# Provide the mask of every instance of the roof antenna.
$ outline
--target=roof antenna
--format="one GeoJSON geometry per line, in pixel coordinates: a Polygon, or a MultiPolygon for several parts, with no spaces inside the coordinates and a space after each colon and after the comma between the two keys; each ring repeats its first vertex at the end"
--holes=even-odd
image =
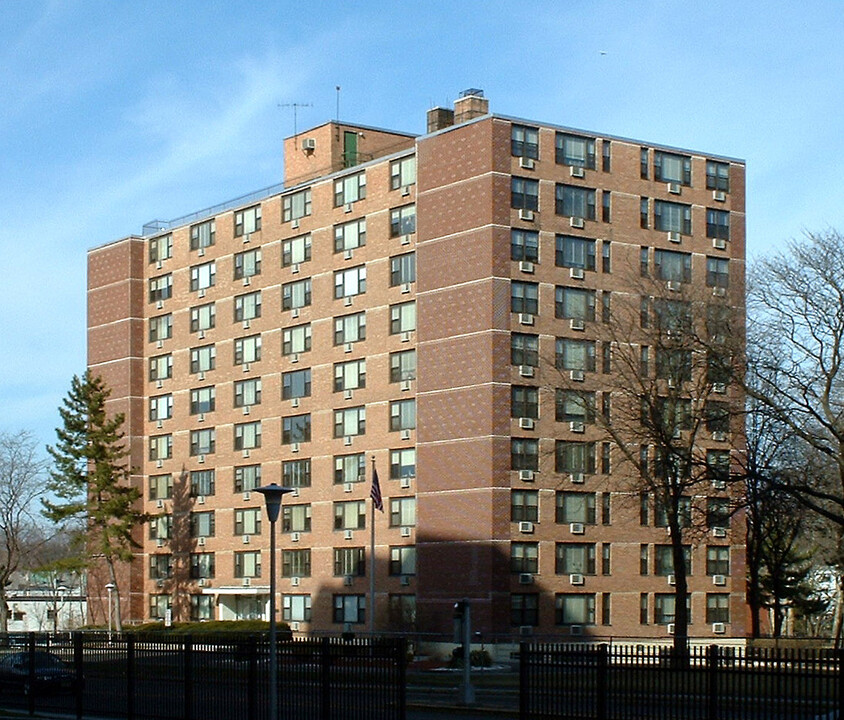
{"type": "Polygon", "coordinates": [[[336,121],[339,125],[340,111],[340,96],[341,86],[335,86],[336,92],[336,121]]]}
{"type": "Polygon", "coordinates": [[[293,108],[294,120],[294,139],[298,135],[297,124],[297,112],[298,108],[305,107],[312,107],[312,103],[299,103],[295,102],[293,103],[278,104],[278,107],[287,108],[293,108]]]}

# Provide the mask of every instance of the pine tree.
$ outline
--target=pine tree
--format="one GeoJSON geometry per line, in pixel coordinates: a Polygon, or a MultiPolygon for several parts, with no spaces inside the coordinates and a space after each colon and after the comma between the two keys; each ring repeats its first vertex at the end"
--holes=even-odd
{"type": "MultiPolygon", "coordinates": [[[[43,499],[45,517],[57,523],[83,521],[87,528],[87,551],[89,564],[92,558],[103,559],[108,569],[111,583],[117,588],[116,563],[130,561],[137,543],[131,535],[134,529],[146,516],[136,508],[142,492],[130,483],[131,468],[128,463],[122,428],[124,414],[107,417],[106,404],[110,392],[103,380],[87,371],[82,377],[74,376],[69,393],[59,410],[63,425],[56,430],[58,441],[55,447],[47,447],[55,463],[47,486],[56,500],[43,499]]],[[[116,628],[121,631],[120,590],[116,594],[116,628]]]]}

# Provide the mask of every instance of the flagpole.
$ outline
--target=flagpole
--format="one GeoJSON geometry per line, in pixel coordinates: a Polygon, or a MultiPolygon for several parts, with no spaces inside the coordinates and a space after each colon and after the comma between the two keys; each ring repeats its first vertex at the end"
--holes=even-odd
{"type": "MultiPolygon", "coordinates": [[[[370,510],[370,549],[369,584],[369,632],[371,636],[374,632],[375,598],[375,508],[376,502],[375,497],[371,497],[370,510]]],[[[372,459],[373,485],[376,481],[375,459],[373,455],[372,459]]]]}

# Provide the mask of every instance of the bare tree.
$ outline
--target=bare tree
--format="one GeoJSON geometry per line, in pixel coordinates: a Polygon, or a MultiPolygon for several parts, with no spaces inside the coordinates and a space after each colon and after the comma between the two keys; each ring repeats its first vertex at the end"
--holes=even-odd
{"type": "Polygon", "coordinates": [[[7,597],[7,590],[12,576],[21,566],[35,538],[34,502],[43,493],[45,464],[44,459],[38,455],[34,438],[27,432],[21,431],[13,434],[5,433],[0,434],[0,632],[7,632],[9,612],[7,597]]]}

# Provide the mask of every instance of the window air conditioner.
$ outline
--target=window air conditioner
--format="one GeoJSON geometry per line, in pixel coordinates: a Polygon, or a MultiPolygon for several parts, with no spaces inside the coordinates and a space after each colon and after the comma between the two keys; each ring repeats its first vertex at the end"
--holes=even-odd
{"type": "Polygon", "coordinates": [[[585,178],[585,171],[583,167],[577,166],[570,166],[570,176],[574,178],[585,178]]]}
{"type": "Polygon", "coordinates": [[[716,527],[712,529],[713,536],[717,538],[726,538],[727,534],[726,528],[716,527]]]}
{"type": "Polygon", "coordinates": [[[721,238],[715,238],[712,243],[714,248],[721,250],[725,250],[727,246],[725,240],[721,238]]]}
{"type": "Polygon", "coordinates": [[[291,407],[296,408],[300,406],[300,399],[297,397],[295,397],[291,399],[291,407]]]}
{"type": "Polygon", "coordinates": [[[717,431],[712,433],[712,440],[718,442],[722,442],[726,441],[726,433],[721,431],[717,431]]]}
{"type": "Polygon", "coordinates": [[[570,380],[578,382],[583,382],[585,378],[584,370],[570,370],[570,380]]]}
{"type": "Polygon", "coordinates": [[[519,634],[523,637],[532,636],[533,632],[533,626],[519,626],[519,634]]]}
{"type": "Polygon", "coordinates": [[[529,469],[523,469],[519,471],[519,480],[521,481],[530,482],[534,481],[534,471],[529,469]]]}
{"type": "Polygon", "coordinates": [[[669,574],[667,577],[667,581],[669,585],[673,586],[676,585],[676,578],[674,574],[669,574]]]}
{"type": "Polygon", "coordinates": [[[344,210],[345,213],[351,213],[353,208],[352,203],[346,203],[344,210]]]}
{"type": "Polygon", "coordinates": [[[156,546],[159,547],[163,547],[164,545],[164,540],[161,538],[157,538],[156,541],[156,546]]]}
{"type": "Polygon", "coordinates": [[[302,139],[302,149],[307,152],[308,151],[314,151],[316,147],[316,142],[315,138],[310,137],[302,139]]]}
{"type": "Polygon", "coordinates": [[[344,539],[349,540],[353,539],[353,531],[350,529],[344,531],[344,539]]]}
{"type": "Polygon", "coordinates": [[[716,634],[725,634],[725,623],[712,623],[712,632],[716,634]]]}
{"type": "Polygon", "coordinates": [[[519,521],[519,533],[529,534],[534,532],[534,526],[533,522],[527,521],[519,521]]]}
{"type": "Polygon", "coordinates": [[[571,279],[584,279],[585,273],[583,268],[575,267],[570,267],[569,270],[569,274],[571,279]]]}
{"type": "Polygon", "coordinates": [[[250,542],[250,537],[248,534],[244,534],[242,537],[242,543],[245,544],[249,544],[250,542]]]}
{"type": "Polygon", "coordinates": [[[583,523],[575,522],[570,524],[570,533],[578,535],[584,534],[585,530],[585,527],[583,523]]]}
{"type": "Polygon", "coordinates": [[[411,535],[411,528],[408,526],[403,526],[401,529],[401,536],[404,537],[410,537],[411,535]]]}
{"type": "Polygon", "coordinates": [[[407,294],[411,292],[411,288],[410,283],[403,283],[401,286],[401,293],[403,294],[407,294]]]}
{"type": "Polygon", "coordinates": [[[242,367],[242,371],[245,373],[249,372],[250,370],[250,364],[248,363],[243,363],[242,367]]]}
{"type": "Polygon", "coordinates": [[[713,480],[712,485],[713,489],[718,490],[725,490],[726,488],[726,482],[723,480],[713,480]]]}
{"type": "Polygon", "coordinates": [[[533,575],[530,573],[521,573],[519,576],[519,584],[533,584],[533,575]]]}
{"type": "Polygon", "coordinates": [[[681,236],[679,232],[674,231],[670,231],[668,234],[668,240],[673,243],[681,243],[681,236]]]}
{"type": "Polygon", "coordinates": [[[722,586],[726,585],[726,576],[722,575],[713,575],[713,584],[718,586],[722,586]]]}
{"type": "Polygon", "coordinates": [[[524,313],[519,313],[519,322],[521,325],[532,326],[534,323],[534,317],[532,314],[524,313]]]}
{"type": "Polygon", "coordinates": [[[354,579],[352,575],[348,575],[344,576],[344,585],[347,586],[352,586],[353,584],[354,579]]]}
{"type": "Polygon", "coordinates": [[[298,453],[300,450],[300,443],[296,442],[291,444],[291,452],[294,453],[298,453]]]}
{"type": "Polygon", "coordinates": [[[677,195],[681,194],[681,187],[679,183],[668,182],[667,187],[668,193],[677,195]]]}
{"type": "Polygon", "coordinates": [[[401,337],[400,340],[402,343],[409,342],[410,340],[410,331],[406,331],[401,333],[401,337]]]}
{"type": "Polygon", "coordinates": [[[519,375],[522,377],[534,377],[534,369],[532,366],[524,365],[519,365],[519,375]]]}
{"type": "Polygon", "coordinates": [[[201,587],[205,587],[207,584],[207,580],[204,578],[199,578],[198,582],[198,586],[201,587]]]}
{"type": "Polygon", "coordinates": [[[163,380],[159,379],[157,380],[156,381],[156,387],[159,388],[163,388],[163,380]]]}
{"type": "Polygon", "coordinates": [[[300,221],[298,218],[294,218],[291,222],[291,228],[294,229],[298,229],[300,225],[300,221]]]}
{"type": "Polygon", "coordinates": [[[669,635],[673,635],[675,631],[675,624],[673,623],[668,623],[666,627],[667,632],[669,635]]]}
{"type": "Polygon", "coordinates": [[[581,472],[570,473],[570,479],[573,484],[583,484],[585,480],[585,475],[581,472]]]}
{"type": "Polygon", "coordinates": [[[251,498],[251,492],[249,491],[245,491],[244,493],[243,491],[242,499],[245,501],[249,501],[251,498]]]}
{"type": "Polygon", "coordinates": [[[583,585],[585,581],[583,574],[572,574],[569,576],[570,584],[573,585],[583,585]]]}
{"type": "Polygon", "coordinates": [[[292,498],[300,497],[299,496],[299,489],[298,487],[294,487],[291,494],[290,494],[292,498]]]}
{"type": "Polygon", "coordinates": [[[534,211],[527,209],[519,209],[519,220],[530,222],[534,221],[534,211]]]}
{"type": "Polygon", "coordinates": [[[581,421],[571,421],[569,424],[569,428],[570,432],[577,433],[585,433],[585,423],[581,421]]]}
{"type": "Polygon", "coordinates": [[[526,273],[534,273],[535,269],[534,263],[529,261],[520,261],[519,266],[519,271],[526,273]]]}
{"type": "Polygon", "coordinates": [[[580,636],[583,634],[583,630],[582,626],[578,625],[570,625],[570,635],[575,636],[580,636]]]}
{"type": "Polygon", "coordinates": [[[718,394],[726,394],[726,383],[714,383],[712,387],[712,392],[718,394]]]}
{"type": "Polygon", "coordinates": [[[251,578],[247,577],[243,578],[242,584],[245,588],[251,586],[251,578]]]}
{"type": "Polygon", "coordinates": [[[344,492],[347,493],[351,493],[353,489],[353,487],[352,483],[344,483],[344,492]]]}
{"type": "Polygon", "coordinates": [[[205,456],[204,454],[200,454],[198,457],[198,463],[200,464],[204,464],[205,462],[205,456]]]}
{"type": "Polygon", "coordinates": [[[575,318],[570,318],[570,329],[577,331],[583,331],[585,328],[585,323],[583,319],[575,318]]]}
{"type": "Polygon", "coordinates": [[[570,217],[570,227],[580,229],[584,228],[584,219],[580,217],[570,217]]]}
{"type": "Polygon", "coordinates": [[[291,542],[296,542],[300,541],[300,536],[301,538],[300,532],[292,532],[291,535],[291,542]]]}
{"type": "Polygon", "coordinates": [[[206,542],[206,538],[203,536],[202,536],[198,538],[197,544],[200,546],[205,546],[206,542]]]}
{"type": "Polygon", "coordinates": [[[353,441],[351,436],[345,436],[344,439],[344,446],[351,446],[353,441]]]}
{"type": "Polygon", "coordinates": [[[408,429],[406,429],[401,431],[401,439],[404,440],[410,440],[411,438],[411,431],[408,429]]]}
{"type": "Polygon", "coordinates": [[[402,586],[409,586],[410,584],[410,576],[406,575],[402,575],[401,578],[400,582],[402,586]]]}
{"type": "Polygon", "coordinates": [[[519,167],[525,169],[535,169],[535,161],[533,158],[525,157],[519,157],[519,167]]]}
{"type": "Polygon", "coordinates": [[[297,588],[300,584],[300,578],[295,576],[291,578],[291,585],[297,588]]]}
{"type": "Polygon", "coordinates": [[[400,385],[400,389],[403,391],[409,391],[411,388],[411,381],[409,380],[403,380],[400,385]]]}
{"type": "Polygon", "coordinates": [[[291,309],[291,317],[295,319],[299,317],[300,315],[300,308],[296,307],[295,307],[291,309]]]}
{"type": "Polygon", "coordinates": [[[726,288],[724,287],[718,286],[713,288],[712,295],[715,297],[726,297],[726,288]]]}
{"type": "Polygon", "coordinates": [[[250,327],[250,320],[246,319],[248,320],[243,320],[242,325],[243,329],[249,329],[250,327]]]}
{"type": "Polygon", "coordinates": [[[411,237],[410,233],[405,235],[401,236],[401,244],[404,245],[409,245],[411,242],[411,237]]]}
{"type": "Polygon", "coordinates": [[[158,499],[156,503],[156,507],[158,508],[162,508],[164,507],[164,503],[162,499],[158,499]]]}
{"type": "Polygon", "coordinates": [[[161,459],[157,459],[156,462],[156,467],[158,468],[162,468],[163,466],[163,460],[161,459]]]}
{"type": "Polygon", "coordinates": [[[344,399],[348,400],[353,398],[353,392],[351,389],[347,389],[345,390],[344,391],[344,399]]]}
{"type": "Polygon", "coordinates": [[[411,484],[410,478],[408,477],[404,477],[400,479],[400,487],[404,489],[410,488],[411,484]]]}
{"type": "Polygon", "coordinates": [[[713,199],[717,201],[722,202],[726,201],[726,193],[722,190],[713,190],[713,199]]]}
{"type": "Polygon", "coordinates": [[[410,195],[410,186],[405,185],[401,189],[401,193],[402,197],[406,197],[410,195]]]}
{"type": "Polygon", "coordinates": [[[531,418],[521,417],[523,418],[519,418],[519,429],[528,429],[532,430],[535,426],[535,421],[531,418]]]}

